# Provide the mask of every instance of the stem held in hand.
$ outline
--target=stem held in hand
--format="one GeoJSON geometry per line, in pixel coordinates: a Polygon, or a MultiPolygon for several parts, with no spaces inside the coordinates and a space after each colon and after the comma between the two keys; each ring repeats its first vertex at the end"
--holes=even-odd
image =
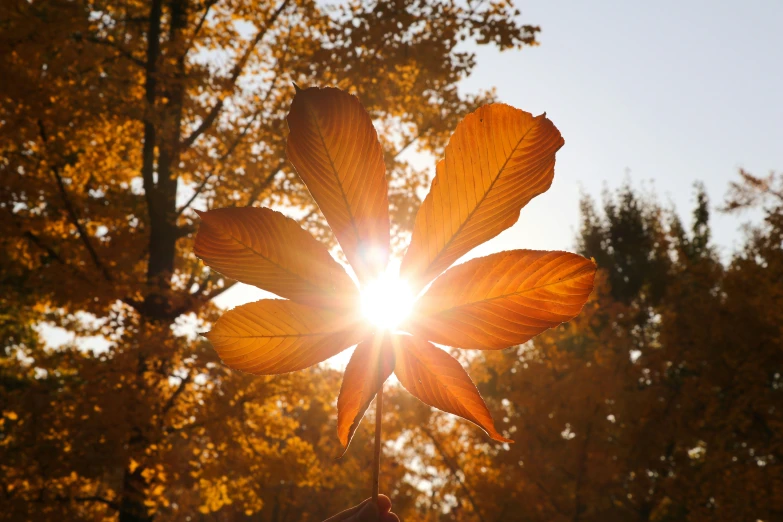
{"type": "Polygon", "coordinates": [[[383,387],[382,385],[376,397],[376,414],[375,441],[373,465],[372,501],[377,505],[379,492],[379,477],[380,469],[381,447],[382,414],[383,404],[383,387]]]}

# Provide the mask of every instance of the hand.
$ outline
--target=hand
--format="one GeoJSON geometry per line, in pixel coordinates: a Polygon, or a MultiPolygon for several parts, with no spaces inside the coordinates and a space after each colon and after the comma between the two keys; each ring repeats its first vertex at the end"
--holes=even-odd
{"type": "Polygon", "coordinates": [[[390,512],[391,506],[391,501],[387,496],[380,494],[378,498],[377,506],[368,498],[360,504],[331,517],[323,522],[401,522],[396,514],[390,512]]]}

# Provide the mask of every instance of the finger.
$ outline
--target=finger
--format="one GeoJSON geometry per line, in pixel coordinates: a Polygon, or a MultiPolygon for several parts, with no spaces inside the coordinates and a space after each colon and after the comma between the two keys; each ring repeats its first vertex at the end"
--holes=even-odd
{"type": "Polygon", "coordinates": [[[355,517],[354,519],[350,519],[351,522],[355,521],[358,522],[379,522],[379,511],[377,505],[373,502],[369,500],[363,507],[355,517]]]}
{"type": "Polygon", "coordinates": [[[323,521],[326,522],[348,522],[351,520],[356,520],[356,515],[367,505],[372,501],[369,498],[364,501],[358,505],[351,508],[343,511],[323,521]]]}
{"type": "Polygon", "coordinates": [[[381,514],[385,514],[390,512],[392,504],[390,498],[383,494],[379,494],[377,504],[378,510],[381,514]]]}

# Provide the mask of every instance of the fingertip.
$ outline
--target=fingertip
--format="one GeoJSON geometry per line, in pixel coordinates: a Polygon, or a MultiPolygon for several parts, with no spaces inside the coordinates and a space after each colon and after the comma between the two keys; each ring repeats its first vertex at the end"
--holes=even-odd
{"type": "Polygon", "coordinates": [[[384,514],[390,512],[392,504],[390,498],[387,496],[379,493],[377,503],[378,509],[381,514],[384,514]]]}

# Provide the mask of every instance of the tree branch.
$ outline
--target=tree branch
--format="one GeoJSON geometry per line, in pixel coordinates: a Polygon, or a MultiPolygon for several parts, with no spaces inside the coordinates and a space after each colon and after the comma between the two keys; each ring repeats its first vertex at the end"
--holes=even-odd
{"type": "MultiPolygon", "coordinates": [[[[218,163],[225,161],[233,152],[247,133],[250,127],[263,110],[263,105],[272,89],[273,85],[270,85],[261,107],[255,112],[231,145],[215,162],[218,163]]],[[[177,210],[176,215],[179,216],[192,204],[205,188],[214,175],[219,175],[219,171],[213,170],[204,178],[188,201],[177,210]]],[[[274,170],[270,175],[271,178],[283,166],[285,162],[281,162],[280,166],[274,170]]],[[[263,185],[262,190],[272,179],[267,179],[263,185]]],[[[278,76],[274,76],[273,83],[277,80],[278,76]]]]}
{"type": "MultiPolygon", "coordinates": [[[[240,133],[226,151],[218,158],[217,162],[225,161],[234,151],[239,144],[246,135],[252,125],[264,109],[267,102],[278,80],[282,75],[288,56],[288,47],[292,32],[289,27],[288,35],[284,46],[286,50],[282,58],[277,65],[278,69],[271,81],[258,108],[244,126],[240,133]]],[[[177,211],[176,215],[180,216],[196,199],[204,189],[209,181],[215,173],[211,172],[205,178],[188,201],[177,211]]],[[[263,183],[260,190],[253,190],[255,195],[249,199],[248,207],[258,197],[258,193],[266,187],[274,175],[285,163],[281,162],[280,166],[272,171],[269,178],[263,183]]]]}
{"type": "Polygon", "coordinates": [[[418,133],[407,142],[394,154],[393,159],[396,159],[412,145],[416,142],[430,129],[431,125],[429,125],[421,129],[420,129],[418,133]]]}
{"type": "MultiPolygon", "coordinates": [[[[95,495],[72,497],[57,494],[52,498],[58,502],[65,503],[73,501],[80,502],[97,502],[105,505],[115,510],[119,510],[120,506],[119,502],[110,500],[101,496],[95,495]]],[[[36,502],[44,503],[45,490],[40,490],[39,497],[36,502]]]]}
{"type": "Polygon", "coordinates": [[[442,459],[455,477],[460,485],[480,522],[484,522],[483,516],[474,499],[472,492],[467,486],[458,473],[460,471],[464,477],[464,472],[456,462],[448,455],[435,437],[433,433],[425,427],[420,428],[424,434],[425,433],[432,442],[442,459]]]}
{"type": "MultiPolygon", "coordinates": [[[[40,249],[44,251],[59,263],[65,267],[73,271],[74,275],[85,282],[92,282],[85,274],[78,270],[68,263],[56,252],[50,247],[42,242],[38,236],[29,231],[26,231],[21,234],[40,249]]],[[[21,231],[21,227],[16,223],[17,226],[21,231]]]]}
{"type": "Polygon", "coordinates": [[[161,411],[161,423],[163,422],[163,418],[171,409],[175,404],[177,399],[182,393],[186,387],[192,379],[192,372],[188,372],[188,373],[183,379],[182,377],[178,386],[166,402],[161,411]]]}
{"type": "MultiPolygon", "coordinates": [[[[263,28],[261,28],[239,60],[233,67],[227,83],[227,87],[233,90],[239,77],[242,73],[245,66],[249,60],[255,48],[288,5],[289,0],[285,0],[265,23],[263,28]]],[[[193,132],[182,141],[182,148],[190,148],[195,142],[204,132],[210,128],[219,115],[223,107],[226,98],[221,96],[216,103],[193,132]]]]}
{"type": "MultiPolygon", "coordinates": [[[[104,266],[93,247],[82,225],[78,215],[70,200],[58,168],[51,164],[50,169],[55,179],[60,195],[70,220],[77,230],[78,234],[89,254],[93,262],[100,271],[107,282],[112,282],[112,278],[106,267],[104,266]]],[[[45,149],[47,145],[47,137],[43,122],[39,118],[38,123],[40,135],[45,149]]]]}
{"type": "Polygon", "coordinates": [[[104,504],[109,507],[115,510],[119,510],[119,503],[99,496],[85,496],[83,497],[73,497],[72,500],[82,502],[96,502],[104,504]]]}
{"type": "MultiPolygon", "coordinates": [[[[216,162],[220,168],[220,163],[226,160],[234,151],[248,131],[250,126],[263,109],[263,107],[253,114],[249,122],[245,125],[243,129],[234,141],[229,147],[216,161],[216,162]]],[[[187,202],[180,207],[176,212],[177,216],[181,215],[195,200],[201,193],[214,175],[219,175],[219,170],[216,169],[211,171],[202,181],[187,202]]]]}
{"type": "Polygon", "coordinates": [[[236,284],[236,281],[228,282],[224,286],[212,289],[208,294],[202,294],[201,298],[192,300],[189,306],[185,308],[181,311],[181,315],[187,313],[194,311],[231,288],[236,284]]]}
{"type": "Polygon", "coordinates": [[[285,165],[287,160],[282,160],[274,167],[263,181],[263,182],[255,186],[248,199],[247,206],[251,206],[257,199],[260,195],[271,183],[276,175],[285,165]]]}
{"type": "Polygon", "coordinates": [[[117,51],[119,55],[129,60],[135,64],[141,67],[145,67],[145,62],[135,56],[128,50],[116,43],[98,38],[93,36],[88,36],[86,40],[93,43],[111,48],[117,51]]]}
{"type": "Polygon", "coordinates": [[[202,28],[211,9],[219,0],[207,0],[205,9],[196,26],[188,44],[187,45],[184,53],[183,58],[187,57],[188,53],[192,48],[194,44],[196,39],[202,28]]]}

